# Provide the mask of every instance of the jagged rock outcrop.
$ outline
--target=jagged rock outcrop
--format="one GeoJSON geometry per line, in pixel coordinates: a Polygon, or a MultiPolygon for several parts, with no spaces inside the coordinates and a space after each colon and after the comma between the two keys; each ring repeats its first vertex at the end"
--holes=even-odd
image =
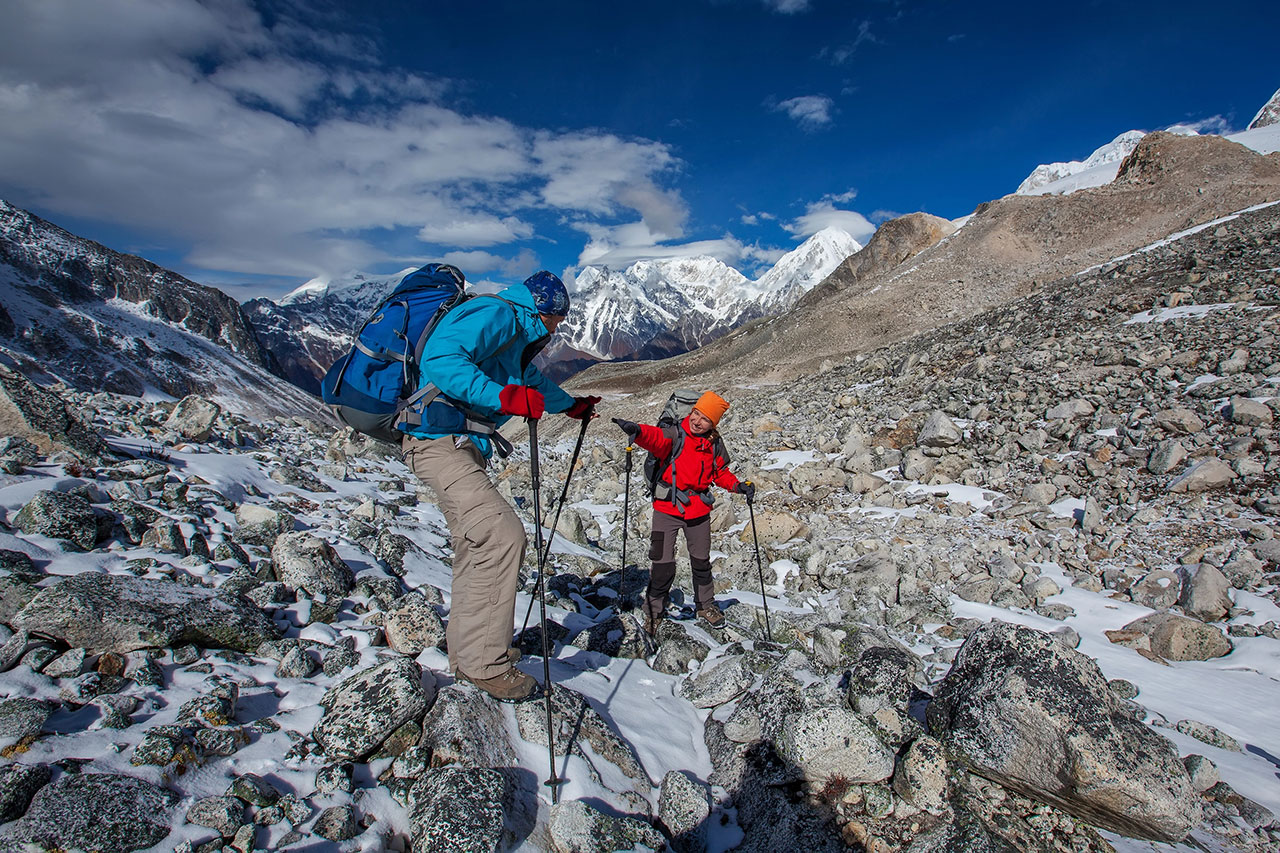
{"type": "Polygon", "coordinates": [[[1259,111],[1248,126],[1250,130],[1271,126],[1280,122],[1280,90],[1278,90],[1259,111]]]}
{"type": "Polygon", "coordinates": [[[68,450],[91,462],[99,462],[112,455],[102,436],[68,407],[66,402],[55,392],[37,386],[20,373],[0,364],[0,434],[24,438],[34,444],[41,453],[48,454],[60,449],[68,450]]]}

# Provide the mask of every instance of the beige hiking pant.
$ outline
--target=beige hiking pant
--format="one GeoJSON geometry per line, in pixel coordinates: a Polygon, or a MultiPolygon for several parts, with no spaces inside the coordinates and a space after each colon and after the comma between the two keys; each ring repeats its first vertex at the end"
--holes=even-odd
{"type": "Polygon", "coordinates": [[[471,441],[463,438],[460,447],[452,435],[430,440],[406,436],[401,444],[404,458],[411,471],[434,490],[451,532],[454,552],[450,611],[446,634],[450,668],[478,680],[497,676],[511,668],[505,657],[511,645],[518,578],[527,542],[524,527],[513,508],[503,499],[486,473],[486,460],[471,441]]]}

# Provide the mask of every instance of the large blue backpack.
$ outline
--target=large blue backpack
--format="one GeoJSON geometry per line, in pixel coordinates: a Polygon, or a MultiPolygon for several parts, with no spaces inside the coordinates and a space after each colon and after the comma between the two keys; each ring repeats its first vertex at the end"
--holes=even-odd
{"type": "Polygon", "coordinates": [[[427,340],[442,318],[454,307],[470,298],[464,291],[465,281],[462,272],[452,265],[432,263],[409,274],[377,306],[356,333],[353,347],[330,368],[321,383],[321,396],[341,422],[366,435],[398,446],[405,432],[419,426],[441,434],[467,432],[494,433],[495,423],[472,413],[456,401],[445,398],[433,384],[419,388],[419,364],[427,340]]]}

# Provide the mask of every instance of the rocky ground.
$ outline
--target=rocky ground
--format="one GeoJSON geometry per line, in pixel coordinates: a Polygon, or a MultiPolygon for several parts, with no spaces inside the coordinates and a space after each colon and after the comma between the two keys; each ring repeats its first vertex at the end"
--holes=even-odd
{"type": "MultiPolygon", "coordinates": [[[[592,425],[561,516],[548,588],[557,771],[567,781],[551,806],[544,705],[501,706],[446,674],[449,541],[439,511],[380,446],[305,420],[251,422],[193,397],[177,404],[35,388],[13,371],[0,371],[0,412],[10,436],[0,446],[0,850],[631,850],[1178,850],[1265,851],[1279,846],[1275,707],[1280,706],[1280,478],[1277,323],[1280,319],[1280,207],[1267,207],[1041,288],[1019,301],[784,383],[719,388],[733,403],[723,429],[740,473],[759,484],[753,519],[739,498],[719,500],[714,518],[717,578],[730,626],[714,637],[674,606],[655,643],[641,633],[630,608],[643,587],[649,513],[633,473],[627,569],[620,578],[625,451],[611,424],[592,425]]],[[[549,419],[542,448],[545,505],[560,494],[575,433],[549,419]]],[[[605,399],[605,414],[652,419],[667,388],[605,399]]],[[[529,514],[527,454],[495,470],[499,485],[529,514]]],[[[531,656],[541,646],[536,612],[518,644],[531,656]]],[[[542,661],[528,656],[520,666],[541,679],[542,661]]]]}

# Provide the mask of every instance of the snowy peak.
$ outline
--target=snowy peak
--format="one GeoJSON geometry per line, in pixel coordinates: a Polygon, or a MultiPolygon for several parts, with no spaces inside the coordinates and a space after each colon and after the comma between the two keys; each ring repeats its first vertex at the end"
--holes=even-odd
{"type": "Polygon", "coordinates": [[[352,272],[334,278],[324,277],[313,278],[276,301],[278,306],[286,306],[310,303],[329,303],[341,302],[354,307],[371,309],[408,274],[416,268],[410,267],[390,276],[372,276],[358,272],[352,272]]]}
{"type": "Polygon", "coordinates": [[[756,285],[766,300],[776,303],[793,302],[823,280],[843,261],[863,249],[862,245],[844,230],[834,227],[828,227],[811,236],[796,249],[779,259],[775,266],[757,281],[756,285]]]}
{"type": "Polygon", "coordinates": [[[707,256],[639,261],[620,272],[603,267],[586,267],[576,276],[574,308],[549,356],[553,361],[565,351],[597,359],[627,359],[664,357],[697,348],[750,320],[787,308],[862,247],[850,234],[838,228],[826,228],[783,257],[757,281],[720,261],[707,256]]]}
{"type": "Polygon", "coordinates": [[[1014,194],[1021,195],[1038,195],[1053,192],[1062,192],[1061,185],[1066,183],[1065,179],[1076,177],[1071,190],[1108,183],[1113,179],[1120,162],[1132,152],[1145,135],[1143,131],[1131,130],[1117,136],[1114,140],[1098,148],[1086,160],[1051,163],[1038,166],[1018,187],[1014,194]]]}
{"type": "Polygon", "coordinates": [[[1259,111],[1248,126],[1248,130],[1255,130],[1274,125],[1280,124],[1280,88],[1259,111]]]}

